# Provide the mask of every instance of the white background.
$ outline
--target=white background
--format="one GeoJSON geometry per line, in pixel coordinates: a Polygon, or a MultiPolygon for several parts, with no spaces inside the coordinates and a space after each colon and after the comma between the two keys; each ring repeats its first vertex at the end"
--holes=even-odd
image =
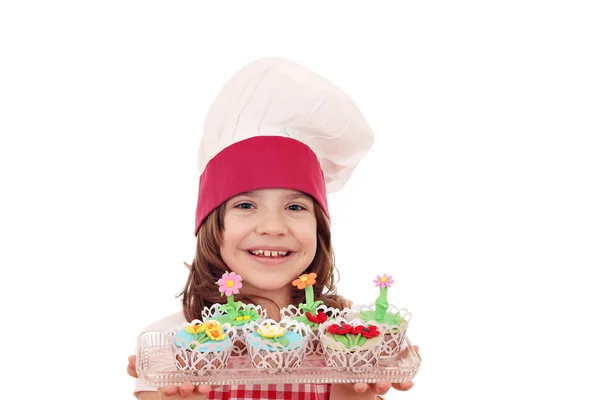
{"type": "Polygon", "coordinates": [[[413,311],[409,337],[422,348],[423,364],[411,392],[389,394],[389,399],[599,398],[598,278],[591,278],[600,265],[599,159],[600,109],[599,13],[591,1],[417,2],[232,2],[210,7],[199,2],[13,2],[0,6],[0,162],[1,184],[0,301],[3,322],[2,392],[32,399],[40,395],[73,399],[129,399],[133,381],[125,372],[127,356],[135,350],[137,334],[148,324],[179,309],[178,294],[187,277],[183,262],[192,260],[194,249],[193,227],[197,187],[196,152],[206,111],[225,81],[246,63],[263,56],[282,56],[307,66],[337,84],[355,100],[371,124],[377,140],[345,189],[330,197],[334,242],[341,278],[339,291],[357,302],[371,302],[378,292],[370,282],[377,272],[392,272],[397,282],[390,291],[390,301],[413,311]]]}

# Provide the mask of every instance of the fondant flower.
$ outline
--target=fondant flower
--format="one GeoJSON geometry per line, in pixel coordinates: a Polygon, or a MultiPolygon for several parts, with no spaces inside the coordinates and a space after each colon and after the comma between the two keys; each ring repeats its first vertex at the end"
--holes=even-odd
{"type": "Polygon", "coordinates": [[[382,289],[386,288],[390,288],[392,283],[394,283],[394,280],[392,279],[392,275],[388,275],[384,273],[383,276],[377,275],[377,279],[376,279],[372,282],[374,282],[376,287],[380,287],[382,289]]]}
{"type": "Polygon", "coordinates": [[[187,332],[192,334],[196,334],[196,335],[201,333],[204,332],[205,328],[205,325],[200,323],[195,323],[197,324],[191,324],[186,326],[186,330],[187,332]]]}
{"type": "Polygon", "coordinates": [[[223,293],[228,297],[234,294],[238,294],[239,290],[242,286],[242,277],[234,272],[230,272],[232,273],[227,273],[223,274],[221,279],[219,279],[217,283],[219,286],[219,292],[223,293]]]}
{"type": "Polygon", "coordinates": [[[214,320],[209,320],[204,323],[204,327],[207,331],[221,326],[221,325],[218,321],[214,320]]]}
{"type": "Polygon", "coordinates": [[[352,332],[353,328],[351,325],[342,323],[342,325],[334,324],[330,325],[328,328],[328,332],[329,332],[335,335],[345,335],[352,332]]]}
{"type": "Polygon", "coordinates": [[[318,312],[316,316],[313,316],[310,312],[306,312],[305,314],[307,319],[311,322],[320,324],[326,321],[327,320],[327,316],[326,314],[322,312],[318,312]]]}
{"type": "MultiPolygon", "coordinates": [[[[205,332],[206,334],[211,340],[218,341],[225,339],[226,335],[223,331],[222,326],[217,322],[217,324],[213,325],[209,328],[207,328],[205,332]]],[[[216,321],[212,321],[212,322],[216,322],[216,321]]]]}
{"type": "Polygon", "coordinates": [[[356,335],[360,334],[366,338],[372,338],[378,336],[379,336],[380,332],[378,330],[376,326],[371,325],[367,326],[360,325],[355,327],[354,327],[352,331],[352,334],[356,335]]]}
{"type": "Polygon", "coordinates": [[[316,273],[311,273],[307,274],[303,274],[297,279],[292,282],[293,286],[295,286],[299,289],[304,289],[308,286],[311,286],[315,284],[317,275],[316,273]]]}
{"type": "Polygon", "coordinates": [[[285,335],[286,329],[278,324],[271,324],[267,323],[267,324],[259,326],[256,332],[264,338],[276,338],[281,337],[285,335]]]}

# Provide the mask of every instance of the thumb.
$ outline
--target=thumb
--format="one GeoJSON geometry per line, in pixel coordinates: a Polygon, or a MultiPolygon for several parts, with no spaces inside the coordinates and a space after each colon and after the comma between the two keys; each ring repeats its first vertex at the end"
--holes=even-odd
{"type": "Polygon", "coordinates": [[[138,377],[135,365],[136,363],[136,356],[129,356],[128,359],[128,364],[127,371],[129,375],[135,378],[139,378],[138,377]]]}

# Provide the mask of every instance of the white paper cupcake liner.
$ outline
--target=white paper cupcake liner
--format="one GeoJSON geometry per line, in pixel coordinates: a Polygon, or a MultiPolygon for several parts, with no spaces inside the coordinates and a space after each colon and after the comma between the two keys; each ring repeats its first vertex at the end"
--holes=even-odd
{"type": "Polygon", "coordinates": [[[365,325],[365,322],[358,318],[352,319],[347,319],[343,317],[338,317],[326,322],[319,327],[319,334],[325,358],[328,366],[340,368],[346,371],[359,372],[367,368],[377,367],[379,360],[381,344],[384,338],[378,323],[369,323],[376,326],[381,333],[378,337],[367,339],[368,346],[356,346],[349,349],[344,345],[328,335],[328,329],[330,325],[335,324],[339,325],[343,323],[353,325],[351,326],[365,325]]]}
{"type": "MultiPolygon", "coordinates": [[[[233,356],[241,356],[247,354],[246,342],[245,337],[245,333],[249,328],[248,326],[253,322],[260,322],[267,318],[267,311],[260,306],[252,304],[244,304],[240,310],[253,309],[261,316],[257,321],[250,321],[242,325],[232,326],[233,334],[232,340],[233,344],[232,353],[233,356]]],[[[205,307],[201,313],[203,322],[223,315],[219,310],[222,304],[214,304],[210,307],[205,307]]]]}
{"type": "MultiPolygon", "coordinates": [[[[307,339],[306,356],[321,356],[323,352],[318,332],[319,326],[310,326],[309,324],[310,332],[307,339]]],[[[299,317],[305,314],[303,310],[293,305],[291,305],[280,310],[280,314],[281,318],[288,318],[293,320],[294,317],[299,317]]],[[[316,312],[323,312],[328,316],[328,320],[339,316],[343,311],[336,308],[328,307],[322,304],[317,307],[316,312]]]]}
{"type": "MultiPolygon", "coordinates": [[[[173,352],[177,368],[181,370],[198,371],[210,370],[226,368],[232,353],[233,346],[232,341],[235,331],[227,324],[222,324],[223,330],[228,336],[229,341],[217,342],[209,342],[201,344],[196,344],[196,348],[191,348],[193,342],[185,346],[180,346],[175,344],[175,335],[177,331],[169,333],[170,346],[173,352]],[[198,351],[201,347],[204,351],[198,351]]],[[[198,320],[194,320],[190,323],[186,323],[179,329],[183,329],[190,324],[202,323],[198,320]]]]}
{"type": "Polygon", "coordinates": [[[412,314],[405,308],[400,309],[393,305],[388,306],[387,312],[395,314],[399,313],[401,318],[405,321],[399,325],[392,325],[383,323],[379,323],[374,320],[364,320],[361,316],[362,311],[374,312],[376,309],[376,303],[372,303],[368,305],[358,305],[350,309],[349,313],[349,317],[353,319],[360,319],[367,323],[374,323],[380,326],[383,337],[380,349],[380,355],[383,357],[389,357],[398,355],[412,316],[412,314]]]}
{"type": "Polygon", "coordinates": [[[270,318],[259,323],[251,323],[249,330],[245,331],[248,352],[251,363],[253,367],[258,368],[292,369],[299,367],[302,363],[306,354],[306,349],[308,338],[311,332],[310,327],[300,322],[284,318],[278,323],[270,318]],[[262,326],[267,324],[273,325],[278,324],[288,331],[296,333],[302,336],[299,342],[295,342],[298,346],[293,348],[258,337],[253,336],[252,333],[262,326]]]}

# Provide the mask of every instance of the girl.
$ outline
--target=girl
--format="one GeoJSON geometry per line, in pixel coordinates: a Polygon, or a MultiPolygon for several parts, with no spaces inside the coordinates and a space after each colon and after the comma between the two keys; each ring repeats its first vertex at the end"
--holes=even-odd
{"type": "MultiPolygon", "coordinates": [[[[214,102],[207,116],[199,153],[200,182],[196,220],[197,248],[186,285],[182,292],[183,312],[159,321],[146,330],[165,330],[200,317],[202,308],[224,301],[215,283],[225,271],[233,271],[245,278],[239,300],[260,305],[267,310],[269,318],[278,320],[280,308],[303,302],[302,291],[294,290],[290,282],[303,273],[316,272],[317,280],[313,287],[315,300],[322,300],[327,306],[339,308],[349,306],[348,302],[336,293],[326,191],[339,190],[349,178],[357,163],[371,147],[373,140],[372,132],[361,113],[345,93],[316,74],[284,59],[270,58],[253,62],[234,75],[214,102]]],[[[390,389],[390,383],[345,385],[341,384],[251,385],[214,388],[186,384],[179,387],[171,386],[155,391],[138,380],[135,393],[140,400],[167,398],[214,399],[290,398],[309,399],[372,399],[390,389]]],[[[129,373],[135,377],[135,357],[130,357],[129,373]]],[[[400,390],[409,390],[413,382],[393,386],[400,390]]]]}

